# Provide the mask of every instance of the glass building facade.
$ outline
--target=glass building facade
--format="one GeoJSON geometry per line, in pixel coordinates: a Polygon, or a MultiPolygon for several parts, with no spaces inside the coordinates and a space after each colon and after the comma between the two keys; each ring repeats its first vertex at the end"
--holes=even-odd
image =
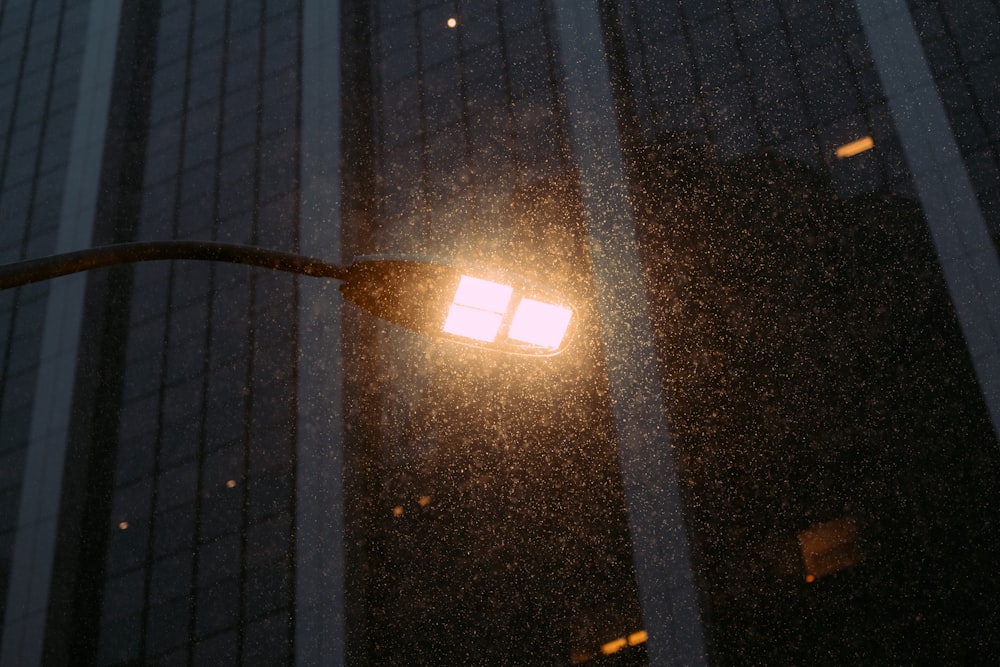
{"type": "Polygon", "coordinates": [[[111,243],[173,239],[240,243],[341,261],[365,255],[434,257],[472,267],[498,266],[569,294],[584,317],[572,348],[552,358],[506,357],[409,333],[341,304],[335,285],[263,269],[193,261],[143,262],[0,292],[0,664],[698,664],[986,661],[1000,653],[1000,592],[988,573],[1000,555],[1000,275],[996,245],[1000,227],[1000,8],[994,0],[675,0],[379,0],[147,0],[6,0],[0,14],[0,262],[111,243]]]}

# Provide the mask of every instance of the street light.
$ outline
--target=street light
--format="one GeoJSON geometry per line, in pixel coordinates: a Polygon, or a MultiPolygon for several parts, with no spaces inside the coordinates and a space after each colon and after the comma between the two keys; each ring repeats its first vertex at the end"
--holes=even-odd
{"type": "Polygon", "coordinates": [[[371,256],[359,258],[346,267],[309,257],[243,245],[195,241],[158,241],[120,244],[98,247],[0,266],[0,290],[15,287],[101,267],[154,260],[202,260],[243,264],[304,275],[338,280],[344,298],[377,317],[417,332],[474,346],[526,355],[551,356],[566,349],[579,320],[573,307],[557,293],[513,275],[486,271],[463,269],[444,262],[411,256],[371,256]]]}

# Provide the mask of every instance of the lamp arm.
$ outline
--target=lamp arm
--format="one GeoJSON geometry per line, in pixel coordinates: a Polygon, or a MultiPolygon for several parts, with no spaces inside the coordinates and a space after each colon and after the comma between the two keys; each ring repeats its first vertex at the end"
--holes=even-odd
{"type": "Polygon", "coordinates": [[[156,260],[198,260],[234,263],[260,267],[308,276],[345,280],[348,275],[348,268],[321,260],[289,253],[243,245],[202,241],[152,241],[108,245],[12,263],[0,266],[0,290],[21,286],[62,276],[108,266],[156,260]]]}

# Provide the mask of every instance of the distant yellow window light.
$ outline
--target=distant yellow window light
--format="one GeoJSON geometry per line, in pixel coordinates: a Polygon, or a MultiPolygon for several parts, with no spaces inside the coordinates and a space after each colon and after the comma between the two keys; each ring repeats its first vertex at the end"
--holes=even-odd
{"type": "Polygon", "coordinates": [[[648,639],[648,633],[643,630],[632,633],[628,637],[628,645],[633,646],[646,642],[648,639]]]}
{"type": "Polygon", "coordinates": [[[872,136],[867,136],[841,146],[836,149],[836,156],[841,159],[854,156],[871,149],[875,146],[872,136]]]}
{"type": "Polygon", "coordinates": [[[627,642],[626,638],[622,637],[606,643],[601,646],[602,653],[606,655],[610,655],[618,651],[627,646],[627,642]]]}
{"type": "Polygon", "coordinates": [[[453,17],[451,17],[447,19],[447,27],[451,28],[455,28],[457,25],[457,19],[453,17]]]}

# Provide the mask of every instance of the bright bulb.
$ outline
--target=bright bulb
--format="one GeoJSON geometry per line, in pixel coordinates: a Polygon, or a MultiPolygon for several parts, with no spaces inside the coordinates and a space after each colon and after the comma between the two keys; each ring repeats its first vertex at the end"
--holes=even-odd
{"type": "Polygon", "coordinates": [[[502,314],[506,311],[514,290],[509,286],[494,282],[462,275],[453,303],[496,313],[502,314]]]}
{"type": "Polygon", "coordinates": [[[514,299],[514,289],[508,285],[462,275],[443,327],[443,332],[492,344],[505,330],[505,339],[545,350],[555,350],[559,348],[567,331],[573,314],[570,309],[529,298],[514,299]],[[509,314],[513,303],[517,303],[513,315],[509,314]]]}
{"type": "Polygon", "coordinates": [[[447,333],[490,343],[495,340],[502,321],[502,314],[490,312],[453,303],[450,307],[443,329],[447,333]]]}
{"type": "Polygon", "coordinates": [[[494,342],[498,333],[505,313],[512,297],[513,289],[509,286],[494,282],[462,275],[456,293],[443,329],[447,333],[474,339],[483,342],[494,342]]]}
{"type": "Polygon", "coordinates": [[[572,315],[572,310],[561,306],[545,303],[524,297],[520,302],[512,320],[508,335],[511,339],[545,348],[552,349],[558,348],[568,328],[572,315]]]}

